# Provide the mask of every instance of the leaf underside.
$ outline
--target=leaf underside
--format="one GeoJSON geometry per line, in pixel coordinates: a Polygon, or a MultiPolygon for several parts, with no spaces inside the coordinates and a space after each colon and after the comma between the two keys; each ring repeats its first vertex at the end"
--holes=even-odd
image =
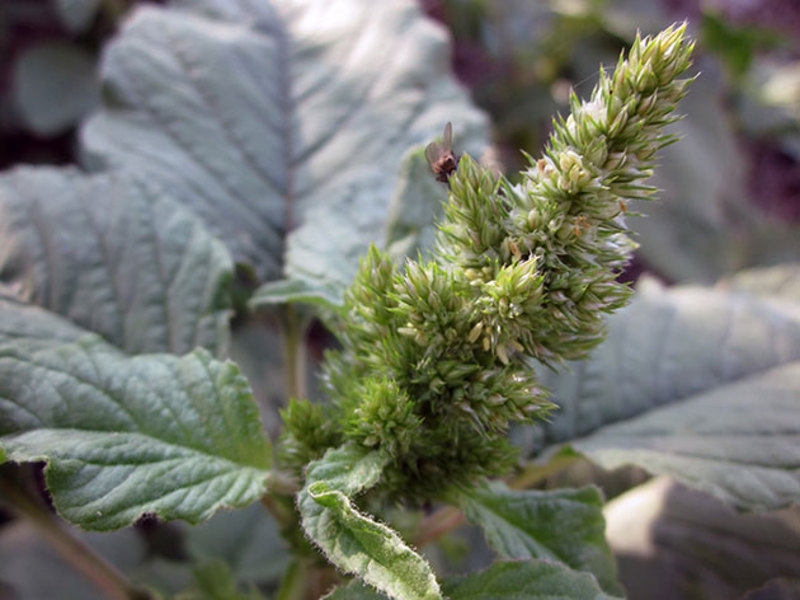
{"type": "Polygon", "coordinates": [[[630,306],[609,319],[609,339],[586,361],[575,364],[573,372],[542,374],[561,408],[552,424],[530,431],[532,452],[550,444],[550,452],[566,441],[607,468],[633,463],[658,474],[670,474],[689,485],[706,491],[740,508],[750,510],[773,510],[800,501],[800,479],[796,440],[800,438],[800,385],[797,364],[800,359],[800,314],[793,303],[721,289],[679,288],[664,290],[651,284],[641,289],[630,306]]]}
{"type": "Polygon", "coordinates": [[[486,142],[486,121],[450,73],[446,32],[424,17],[415,3],[387,0],[375,6],[354,0],[278,1],[206,0],[176,3],[175,8],[139,7],[107,50],[101,70],[110,101],[81,131],[88,162],[94,169],[117,165],[156,181],[197,214],[229,245],[237,261],[251,264],[261,282],[304,280],[305,288],[338,289],[337,304],[370,242],[380,242],[399,163],[407,148],[428,142],[448,119],[457,123],[456,145],[477,153],[486,142]]]}

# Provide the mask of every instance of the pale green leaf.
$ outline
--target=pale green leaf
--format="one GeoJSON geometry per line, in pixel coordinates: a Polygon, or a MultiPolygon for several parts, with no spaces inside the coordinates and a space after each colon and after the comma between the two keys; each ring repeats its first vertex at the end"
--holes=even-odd
{"type": "MultiPolygon", "coordinates": [[[[571,570],[563,564],[541,560],[531,560],[512,562],[497,562],[484,571],[445,581],[442,586],[445,596],[451,600],[612,600],[617,597],[606,595],[600,588],[596,580],[589,574],[571,570]]],[[[338,587],[329,594],[325,596],[325,600],[378,600],[387,597],[368,588],[358,582],[353,582],[348,585],[338,587]]]]}
{"type": "Polygon", "coordinates": [[[163,352],[182,354],[202,345],[220,354],[226,351],[230,300],[226,294],[234,266],[225,247],[208,232],[200,220],[155,188],[118,173],[85,176],[74,169],[40,168],[20,168],[0,175],[0,278],[22,297],[105,337],[108,341],[130,353],[163,352]]]}
{"type": "Polygon", "coordinates": [[[88,529],[104,530],[127,526],[145,514],[197,522],[207,518],[220,507],[244,507],[264,493],[271,453],[246,381],[233,364],[214,361],[206,350],[197,350],[181,358],[170,355],[142,355],[130,358],[95,336],[80,335],[80,330],[48,312],[0,295],[0,445],[11,462],[47,461],[46,479],[57,510],[63,517],[88,529]]]}
{"type": "Polygon", "coordinates": [[[534,431],[533,449],[587,435],[602,427],[690,397],[800,359],[800,325],[791,309],[761,300],[750,295],[696,287],[665,288],[649,280],[640,283],[630,305],[608,318],[608,339],[593,352],[588,360],[570,364],[569,368],[557,373],[542,369],[543,383],[550,388],[560,409],[549,424],[534,431]]]}
{"type": "Polygon", "coordinates": [[[657,473],[671,473],[687,484],[704,490],[745,509],[774,509],[800,500],[797,442],[800,437],[800,390],[797,386],[797,363],[800,359],[800,326],[795,305],[756,298],[748,294],[696,288],[663,289],[653,284],[643,286],[630,306],[609,319],[609,338],[586,361],[572,365],[573,371],[559,374],[543,373],[545,383],[554,391],[555,401],[562,407],[551,424],[531,431],[531,449],[570,440],[576,449],[608,467],[634,463],[657,473]]]}
{"type": "Polygon", "coordinates": [[[688,398],[677,404],[659,409],[623,423],[607,427],[593,435],[573,442],[575,448],[608,469],[627,464],[636,464],[655,474],[668,474],[690,486],[707,492],[734,506],[749,510],[772,510],[800,503],[800,360],[688,398]]]}
{"type": "Polygon", "coordinates": [[[24,122],[35,132],[44,136],[56,135],[75,125],[95,108],[99,100],[99,84],[95,70],[94,57],[77,45],[66,42],[57,41],[43,43],[29,47],[18,57],[14,66],[14,83],[12,88],[16,106],[24,122]]]}
{"type": "Polygon", "coordinates": [[[262,283],[279,279],[304,281],[306,289],[338,289],[338,303],[370,242],[380,242],[401,159],[409,146],[424,144],[440,133],[445,122],[452,120],[461,148],[477,154],[486,142],[486,121],[451,75],[446,31],[425,17],[416,3],[399,0],[365,3],[358,0],[267,0],[257,3],[244,0],[195,0],[167,8],[149,6],[137,8],[106,52],[102,70],[109,101],[82,131],[88,161],[93,166],[120,165],[163,183],[178,200],[195,210],[232,249],[236,260],[251,264],[262,283]]]}
{"type": "Polygon", "coordinates": [[[426,561],[412,550],[392,529],[359,511],[352,502],[352,497],[361,491],[369,489],[379,480],[386,458],[381,454],[354,447],[345,446],[328,452],[322,459],[312,462],[308,468],[305,487],[298,496],[298,504],[305,533],[338,568],[357,577],[397,600],[434,600],[442,597],[434,575],[426,561]]]}
{"type": "Polygon", "coordinates": [[[444,593],[451,600],[608,600],[613,597],[604,594],[594,577],[587,573],[574,571],[562,564],[539,560],[533,561],[505,562],[496,563],[484,571],[467,575],[462,578],[446,582],[443,586],[444,593]]]}
{"type": "Polygon", "coordinates": [[[259,287],[249,301],[249,305],[254,308],[271,305],[296,302],[319,304],[329,309],[337,310],[342,301],[341,288],[336,284],[327,285],[321,281],[312,279],[282,279],[267,283],[259,287]]]}
{"type": "Polygon", "coordinates": [[[505,559],[530,559],[535,558],[562,562],[575,570],[592,572],[604,589],[612,593],[619,593],[615,564],[604,535],[605,523],[602,513],[603,499],[599,489],[592,487],[547,491],[511,490],[498,483],[486,488],[477,488],[465,493],[459,498],[459,502],[469,520],[482,528],[490,545],[505,559]]]}

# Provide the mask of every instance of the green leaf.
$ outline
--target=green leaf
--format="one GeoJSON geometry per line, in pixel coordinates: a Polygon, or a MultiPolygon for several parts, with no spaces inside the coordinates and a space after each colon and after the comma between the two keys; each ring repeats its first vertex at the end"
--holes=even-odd
{"type": "Polygon", "coordinates": [[[747,294],[697,288],[663,289],[653,284],[643,286],[630,306],[609,319],[609,337],[586,362],[574,364],[572,373],[543,373],[544,383],[554,391],[555,401],[562,407],[551,424],[532,431],[530,446],[535,449],[569,440],[575,448],[606,467],[635,463],[657,473],[671,473],[684,483],[707,491],[744,509],[774,509],[800,500],[800,476],[796,468],[796,441],[800,432],[797,407],[797,363],[800,359],[800,323],[795,304],[760,299],[747,294]]]}
{"type": "Polygon", "coordinates": [[[95,58],[77,45],[66,42],[45,42],[28,48],[18,57],[14,66],[14,81],[13,88],[16,106],[23,120],[34,132],[43,136],[54,136],[75,125],[93,110],[99,100],[99,84],[95,70],[95,58]]]}
{"type": "Polygon", "coordinates": [[[463,494],[458,500],[468,519],[483,529],[489,543],[504,559],[529,559],[536,558],[561,562],[574,569],[593,573],[604,589],[612,593],[620,593],[614,560],[604,536],[605,524],[602,512],[603,496],[596,487],[547,491],[512,491],[499,483],[486,488],[477,488],[463,494]]]}
{"type": "Polygon", "coordinates": [[[241,510],[219,512],[207,522],[186,529],[185,535],[186,549],[193,559],[203,561],[221,558],[231,569],[238,581],[255,583],[278,580],[288,564],[289,552],[286,543],[280,536],[277,523],[269,515],[259,502],[241,510]]]}
{"type": "Polygon", "coordinates": [[[356,580],[348,584],[336,587],[332,592],[324,596],[324,600],[385,600],[387,596],[365,586],[356,580]]]}
{"type": "Polygon", "coordinates": [[[211,516],[220,507],[244,507],[264,493],[271,456],[247,382],[234,365],[213,360],[207,351],[199,349],[181,358],[170,355],[142,355],[130,358],[94,336],[80,336],[80,330],[50,313],[0,295],[0,446],[12,462],[47,460],[46,477],[56,508],[63,517],[88,529],[106,530],[129,525],[145,514],[195,523],[211,516]]]}
{"type": "Polygon", "coordinates": [[[225,247],[208,232],[200,220],[153,187],[118,173],[86,177],[74,169],[41,168],[19,168],[0,175],[0,206],[5,224],[0,233],[0,280],[17,289],[20,296],[105,337],[108,341],[130,353],[163,352],[182,354],[199,345],[222,353],[226,350],[230,304],[227,291],[234,267],[225,247]]]}
{"type": "Polygon", "coordinates": [[[553,600],[558,599],[581,600],[608,600],[612,597],[603,593],[596,581],[590,574],[573,571],[562,564],[536,560],[538,561],[498,562],[482,572],[470,574],[462,578],[448,581],[443,586],[444,593],[451,600],[553,600]]]}
{"type": "Polygon", "coordinates": [[[350,500],[354,495],[373,486],[379,479],[387,459],[381,454],[354,447],[345,446],[328,452],[322,459],[309,464],[305,488],[298,494],[298,504],[305,533],[325,554],[330,561],[345,572],[354,574],[360,579],[398,600],[442,598],[434,575],[426,561],[412,550],[392,529],[359,512],[350,500]]]}
{"type": "Polygon", "coordinates": [[[668,474],[690,486],[707,492],[738,508],[749,510],[773,510],[800,503],[800,471],[797,467],[797,444],[800,434],[800,360],[684,400],[679,404],[659,409],[626,422],[610,426],[591,436],[574,442],[573,446],[607,469],[634,463],[655,474],[668,474]]]}
{"type": "Polygon", "coordinates": [[[454,122],[459,149],[478,154],[486,142],[486,121],[450,73],[446,31],[425,18],[417,5],[403,0],[388,0],[375,4],[349,0],[311,4],[286,0],[260,2],[196,0],[170,8],[139,6],[106,52],[102,70],[109,101],[82,131],[89,162],[95,166],[120,165],[163,183],[178,200],[190,207],[232,248],[235,259],[252,265],[261,281],[300,280],[309,288],[339,289],[338,303],[370,241],[379,241],[401,158],[409,146],[424,144],[438,134],[447,120],[454,122]]]}
{"type": "Polygon", "coordinates": [[[260,286],[250,299],[249,303],[250,307],[256,309],[260,307],[278,304],[300,302],[305,303],[318,304],[329,309],[338,310],[342,301],[342,289],[336,284],[327,285],[319,280],[283,279],[270,282],[260,286]]]}
{"type": "Polygon", "coordinates": [[[228,564],[221,560],[214,560],[199,564],[193,570],[195,581],[194,585],[188,590],[177,595],[176,600],[256,600],[263,598],[254,588],[251,594],[245,594],[240,592],[228,564]]]}

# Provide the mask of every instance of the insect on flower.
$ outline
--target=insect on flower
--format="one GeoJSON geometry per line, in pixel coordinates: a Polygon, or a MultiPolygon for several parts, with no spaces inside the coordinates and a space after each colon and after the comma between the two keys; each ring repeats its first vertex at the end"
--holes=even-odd
{"type": "Polygon", "coordinates": [[[445,125],[441,142],[434,141],[427,145],[425,149],[425,156],[432,170],[436,175],[436,180],[441,182],[448,183],[449,177],[456,171],[459,159],[452,151],[452,124],[449,122],[445,125]]]}

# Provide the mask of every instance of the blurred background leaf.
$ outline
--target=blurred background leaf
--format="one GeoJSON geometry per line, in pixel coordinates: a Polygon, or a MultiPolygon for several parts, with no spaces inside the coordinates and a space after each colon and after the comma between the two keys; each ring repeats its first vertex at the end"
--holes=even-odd
{"type": "MultiPolygon", "coordinates": [[[[797,508],[764,515],[741,515],[708,496],[689,489],[666,477],[660,477],[617,498],[608,504],[604,511],[607,523],[607,536],[618,562],[621,580],[626,587],[629,599],[669,600],[676,598],[704,598],[709,600],[739,598],[749,590],[762,586],[773,579],[798,577],[797,565],[800,561],[800,513],[797,508]]],[[[796,597],[793,593],[786,596],[779,595],[780,587],[798,590],[788,581],[781,584],[774,582],[760,597],[755,590],[745,597],[777,600],[796,597]]]]}

